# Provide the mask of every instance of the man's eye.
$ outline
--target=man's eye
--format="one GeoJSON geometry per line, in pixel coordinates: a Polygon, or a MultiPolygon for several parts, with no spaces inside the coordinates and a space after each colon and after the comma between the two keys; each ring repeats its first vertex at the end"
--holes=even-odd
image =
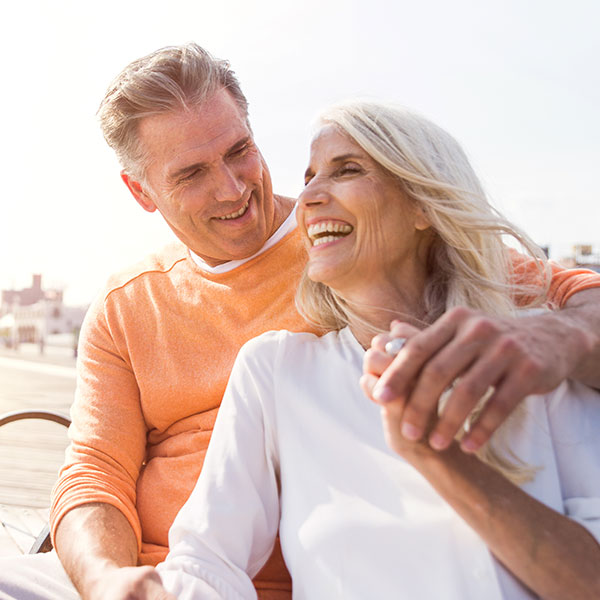
{"type": "Polygon", "coordinates": [[[179,181],[180,183],[189,181],[196,177],[200,172],[200,169],[195,169],[195,170],[181,178],[179,181]]]}
{"type": "Polygon", "coordinates": [[[249,150],[251,144],[247,144],[233,151],[232,151],[230,155],[231,157],[235,157],[240,156],[244,154],[249,150]]]}

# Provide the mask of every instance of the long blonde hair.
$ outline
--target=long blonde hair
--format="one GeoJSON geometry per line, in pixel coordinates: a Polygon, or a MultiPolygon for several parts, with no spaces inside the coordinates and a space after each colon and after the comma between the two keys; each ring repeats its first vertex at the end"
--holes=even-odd
{"type": "MultiPolygon", "coordinates": [[[[424,293],[425,315],[422,325],[429,325],[451,307],[464,306],[480,310],[489,315],[506,316],[514,315],[517,309],[516,299],[526,299],[518,308],[539,306],[544,303],[550,281],[550,272],[542,250],[523,232],[492,207],[465,153],[455,139],[441,128],[419,115],[398,106],[370,101],[353,101],[331,107],[320,116],[317,126],[333,125],[359,145],[371,158],[399,180],[405,193],[424,213],[434,233],[434,239],[429,251],[427,280],[424,293]],[[508,249],[503,240],[505,236],[513,238],[536,265],[539,272],[538,283],[516,282],[508,249]]],[[[352,322],[364,322],[351,303],[324,284],[310,280],[305,269],[298,291],[296,300],[299,310],[309,321],[325,330],[338,330],[352,322]]],[[[524,470],[486,447],[480,457],[515,481],[525,480],[524,470]]]]}

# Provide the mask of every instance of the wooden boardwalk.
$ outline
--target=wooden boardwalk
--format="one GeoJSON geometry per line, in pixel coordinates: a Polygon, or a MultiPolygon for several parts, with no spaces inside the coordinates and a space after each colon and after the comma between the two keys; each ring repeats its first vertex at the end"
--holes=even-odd
{"type": "MultiPolygon", "coordinates": [[[[66,428],[56,423],[36,420],[26,420],[3,425],[0,429],[0,557],[28,551],[47,519],[51,490],[62,462],[68,441],[66,428]]],[[[0,354],[0,414],[10,411],[32,408],[61,411],[67,414],[74,394],[75,382],[74,359],[66,356],[54,356],[47,354],[42,357],[26,352],[16,353],[3,350],[0,354]]]]}

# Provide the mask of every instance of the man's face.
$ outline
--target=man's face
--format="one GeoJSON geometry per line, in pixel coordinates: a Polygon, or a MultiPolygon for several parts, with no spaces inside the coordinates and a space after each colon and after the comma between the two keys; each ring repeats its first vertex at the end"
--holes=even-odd
{"type": "Polygon", "coordinates": [[[250,256],[259,250],[278,225],[269,172],[249,130],[246,118],[228,92],[223,89],[217,92],[207,101],[190,112],[183,111],[147,117],[140,124],[139,139],[149,158],[145,185],[132,180],[127,174],[123,174],[123,179],[142,207],[151,212],[157,209],[180,240],[209,264],[213,265],[250,256]]]}

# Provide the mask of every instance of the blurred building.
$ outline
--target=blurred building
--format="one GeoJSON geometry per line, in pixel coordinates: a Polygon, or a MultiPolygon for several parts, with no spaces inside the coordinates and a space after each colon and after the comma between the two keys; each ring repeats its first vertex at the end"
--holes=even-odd
{"type": "Polygon", "coordinates": [[[42,275],[34,275],[31,287],[20,290],[3,290],[1,294],[0,311],[0,337],[6,345],[15,347],[20,343],[40,343],[40,350],[54,336],[69,334],[73,337],[75,343],[86,311],[86,307],[72,307],[63,305],[63,290],[53,289],[43,290],[42,285],[42,275]]]}
{"type": "Polygon", "coordinates": [[[573,247],[572,265],[575,267],[581,267],[590,269],[600,273],[600,247],[595,247],[590,244],[580,244],[573,247]]]}

